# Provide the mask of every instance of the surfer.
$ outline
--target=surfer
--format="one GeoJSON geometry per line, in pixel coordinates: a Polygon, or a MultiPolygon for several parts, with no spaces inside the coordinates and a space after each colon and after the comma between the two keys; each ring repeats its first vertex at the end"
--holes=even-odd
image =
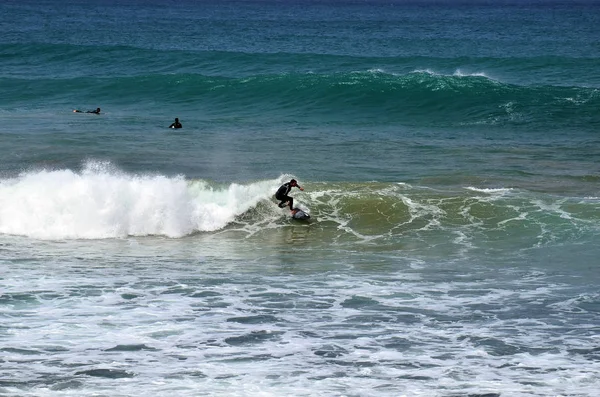
{"type": "Polygon", "coordinates": [[[169,127],[175,129],[182,128],[182,124],[180,123],[178,118],[175,118],[174,124],[173,122],[169,127]]]}
{"type": "Polygon", "coordinates": [[[293,198],[288,195],[290,191],[293,187],[298,187],[301,191],[305,190],[300,186],[298,185],[296,179],[291,179],[290,182],[285,183],[276,191],[275,198],[281,202],[277,205],[281,208],[284,208],[289,203],[289,207],[292,212],[294,208],[293,205],[293,198]]]}
{"type": "MultiPolygon", "coordinates": [[[[87,111],[84,113],[100,114],[101,110],[100,108],[95,109],[97,110],[87,111]]],[[[83,111],[76,109],[72,111],[78,113],[83,113],[83,111]]]]}

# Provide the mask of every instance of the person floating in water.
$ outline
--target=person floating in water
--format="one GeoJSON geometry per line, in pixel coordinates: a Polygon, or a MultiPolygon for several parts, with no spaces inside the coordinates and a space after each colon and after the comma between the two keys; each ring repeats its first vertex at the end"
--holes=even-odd
{"type": "Polygon", "coordinates": [[[100,108],[95,109],[97,110],[87,111],[83,112],[83,111],[77,109],[73,110],[73,112],[80,113],[85,113],[100,114],[101,110],[100,108]]]}
{"type": "Polygon", "coordinates": [[[182,124],[180,123],[178,118],[175,118],[174,124],[173,122],[169,127],[175,129],[182,128],[182,124]]]}
{"type": "Polygon", "coordinates": [[[277,205],[281,208],[284,208],[288,203],[290,210],[294,211],[293,202],[293,198],[288,195],[290,191],[293,187],[298,187],[301,191],[305,190],[300,186],[298,185],[296,179],[291,179],[290,182],[285,183],[276,191],[275,198],[281,202],[277,205]]]}

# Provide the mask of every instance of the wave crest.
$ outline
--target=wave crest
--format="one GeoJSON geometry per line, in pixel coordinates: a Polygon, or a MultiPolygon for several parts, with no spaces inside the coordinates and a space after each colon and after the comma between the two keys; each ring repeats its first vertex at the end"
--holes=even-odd
{"type": "Polygon", "coordinates": [[[80,173],[69,170],[44,170],[24,173],[15,178],[0,180],[0,233],[26,236],[43,239],[88,239],[115,238],[129,236],[160,235],[176,238],[196,232],[219,230],[262,200],[270,196],[278,181],[263,181],[244,185],[240,184],[218,185],[202,180],[188,181],[183,176],[145,175],[128,174],[117,170],[108,163],[89,162],[80,173]]]}

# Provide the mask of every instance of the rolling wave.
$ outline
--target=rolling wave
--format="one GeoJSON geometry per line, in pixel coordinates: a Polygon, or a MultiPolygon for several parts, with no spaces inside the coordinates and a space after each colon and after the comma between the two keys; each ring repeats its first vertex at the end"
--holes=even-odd
{"type": "Polygon", "coordinates": [[[206,76],[198,74],[166,74],[106,78],[36,79],[0,78],[4,91],[0,99],[5,106],[25,106],[33,101],[67,103],[73,101],[123,106],[160,106],[165,103],[176,104],[185,109],[202,109],[207,115],[220,116],[231,114],[269,114],[269,118],[347,122],[362,121],[395,122],[411,125],[428,125],[461,126],[473,124],[539,124],[596,126],[600,124],[600,116],[597,111],[600,104],[600,90],[595,88],[553,86],[545,85],[525,86],[505,83],[492,79],[483,74],[463,74],[459,72],[448,75],[434,73],[428,70],[417,70],[404,74],[393,74],[378,70],[370,70],[328,74],[300,73],[262,74],[239,78],[206,76]]]}
{"type": "Polygon", "coordinates": [[[207,232],[221,229],[262,200],[277,186],[277,181],[266,181],[243,185],[239,184],[219,185],[200,180],[190,182],[181,177],[169,177],[149,174],[145,175],[127,174],[116,169],[108,163],[89,162],[81,172],[69,170],[43,170],[24,173],[15,178],[0,180],[0,233],[26,236],[43,239],[94,239],[157,235],[176,238],[197,232],[207,232]]]}
{"type": "Polygon", "coordinates": [[[29,42],[25,43],[0,44],[0,51],[3,68],[1,75],[6,77],[35,79],[49,77],[64,79],[93,76],[105,78],[131,76],[137,76],[141,73],[152,74],[196,74],[219,77],[249,77],[261,74],[296,73],[309,73],[324,74],[336,72],[345,73],[362,70],[379,69],[398,74],[405,74],[415,70],[432,70],[448,75],[462,69],[469,74],[479,74],[485,71],[508,82],[517,82],[524,85],[546,83],[551,80],[557,85],[592,87],[600,87],[596,58],[553,56],[515,57],[510,56],[499,58],[458,56],[454,57],[400,56],[357,56],[316,53],[272,52],[242,52],[200,49],[196,50],[138,48],[124,45],[89,45],[55,44],[29,42]],[[531,71],[535,72],[533,80],[524,78],[531,71]]]}
{"type": "Polygon", "coordinates": [[[278,121],[292,121],[354,123],[398,123],[411,126],[463,127],[470,125],[532,125],[543,129],[549,126],[596,128],[600,123],[600,92],[595,59],[559,57],[505,58],[360,57],[335,55],[282,53],[250,53],[198,50],[146,49],[127,46],[88,46],[61,44],[28,43],[24,44],[0,44],[3,69],[0,75],[0,105],[5,109],[37,108],[49,106],[79,106],[84,103],[98,104],[107,109],[115,106],[136,108],[141,105],[154,111],[167,104],[192,111],[200,110],[208,117],[259,115],[278,121]]]}
{"type": "MultiPolygon", "coordinates": [[[[250,235],[262,230],[275,229],[289,225],[286,212],[276,207],[272,196],[279,184],[290,175],[284,175],[276,179],[242,183],[218,184],[204,180],[188,180],[182,176],[170,177],[157,174],[127,174],[107,163],[89,162],[80,173],[68,169],[31,171],[14,178],[0,180],[0,233],[44,239],[95,239],[158,235],[177,238],[192,234],[224,231],[234,229],[250,235]]],[[[324,234],[324,240],[350,239],[367,243],[374,240],[380,245],[389,239],[395,240],[399,237],[431,241],[439,240],[486,241],[486,246],[493,247],[496,243],[525,248],[557,241],[565,241],[599,233],[598,198],[565,198],[504,188],[480,188],[468,186],[458,190],[437,190],[400,183],[339,183],[307,182],[305,192],[295,192],[297,206],[311,213],[317,226],[324,234]]]]}

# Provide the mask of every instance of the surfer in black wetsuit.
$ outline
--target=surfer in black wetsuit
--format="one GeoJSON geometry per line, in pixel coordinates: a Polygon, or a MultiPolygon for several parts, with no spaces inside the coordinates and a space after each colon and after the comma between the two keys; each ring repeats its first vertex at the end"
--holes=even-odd
{"type": "MultiPolygon", "coordinates": [[[[100,114],[101,110],[100,108],[95,109],[97,110],[87,111],[84,113],[100,114]]],[[[76,109],[72,112],[83,113],[83,111],[76,109]]]]}
{"type": "Polygon", "coordinates": [[[173,122],[169,127],[170,128],[175,129],[182,128],[182,124],[180,123],[178,118],[175,118],[174,124],[173,122]]]}
{"type": "Polygon", "coordinates": [[[299,188],[302,192],[304,189],[298,185],[296,180],[293,179],[289,182],[285,183],[276,191],[275,198],[281,202],[277,205],[281,208],[285,208],[287,202],[289,205],[290,210],[293,210],[293,198],[288,195],[292,188],[295,187],[299,188]]]}

